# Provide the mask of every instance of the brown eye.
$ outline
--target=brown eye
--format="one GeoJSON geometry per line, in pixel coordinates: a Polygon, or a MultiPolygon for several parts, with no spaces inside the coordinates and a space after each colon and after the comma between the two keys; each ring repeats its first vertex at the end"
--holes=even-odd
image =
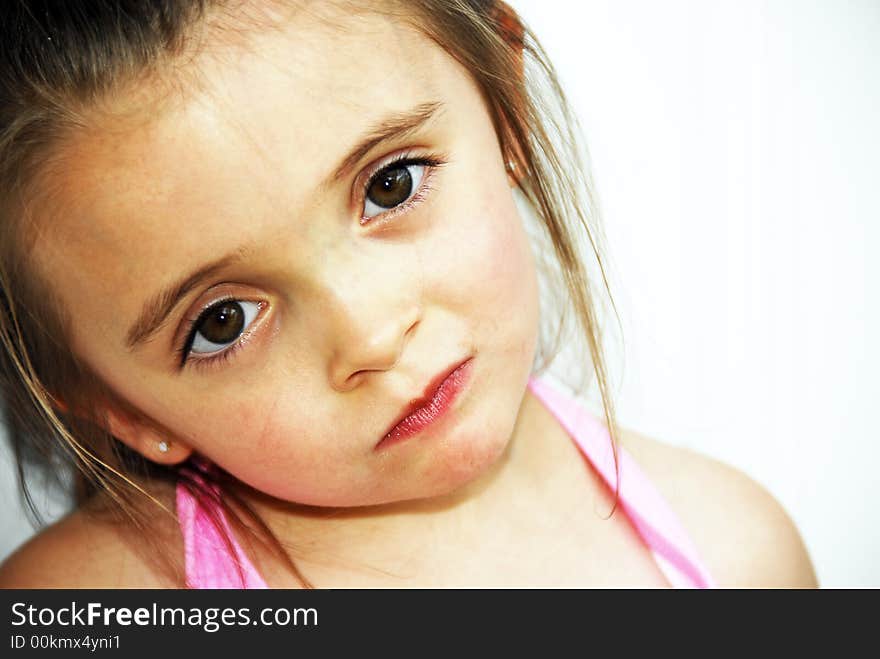
{"type": "Polygon", "coordinates": [[[404,202],[412,192],[412,178],[408,170],[404,167],[396,167],[392,169],[384,170],[378,174],[369,187],[367,195],[368,200],[383,208],[391,208],[404,202]]]}
{"type": "Polygon", "coordinates": [[[240,333],[244,325],[244,314],[240,305],[236,302],[226,302],[210,310],[208,315],[201,323],[199,331],[209,342],[217,344],[227,343],[235,339],[240,333]]]}
{"type": "Polygon", "coordinates": [[[406,202],[416,191],[424,176],[428,163],[423,160],[406,160],[393,164],[381,170],[370,179],[365,194],[364,213],[365,217],[372,217],[406,202]]]}
{"type": "Polygon", "coordinates": [[[259,303],[234,300],[227,300],[210,307],[204,312],[195,325],[191,351],[197,353],[211,353],[220,351],[238,339],[241,334],[256,316],[259,309],[259,303]]]}

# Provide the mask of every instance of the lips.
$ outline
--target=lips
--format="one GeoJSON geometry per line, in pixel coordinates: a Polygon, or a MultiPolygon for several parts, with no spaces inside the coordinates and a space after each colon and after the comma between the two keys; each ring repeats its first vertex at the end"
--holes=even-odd
{"type": "Polygon", "coordinates": [[[421,397],[411,400],[394,422],[377,445],[377,448],[398,439],[414,434],[431,423],[442,414],[452,402],[461,387],[466,376],[472,358],[470,357],[446,368],[429,382],[421,397]]]}

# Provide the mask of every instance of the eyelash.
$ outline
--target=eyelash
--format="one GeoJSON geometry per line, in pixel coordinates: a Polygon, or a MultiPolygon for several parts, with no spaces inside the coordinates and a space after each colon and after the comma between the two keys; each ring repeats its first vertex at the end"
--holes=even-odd
{"type": "MultiPolygon", "coordinates": [[[[399,155],[377,166],[369,175],[361,191],[361,209],[365,205],[367,192],[379,174],[388,169],[413,165],[423,166],[427,168],[416,192],[403,203],[373,217],[367,218],[362,215],[359,224],[364,225],[376,223],[384,224],[424,200],[433,188],[430,184],[432,176],[436,169],[446,164],[448,160],[436,154],[414,157],[410,151],[399,155]]],[[[238,299],[230,295],[212,302],[199,310],[198,314],[188,320],[188,329],[185,339],[176,350],[180,371],[189,363],[199,368],[219,365],[229,360],[246,343],[241,338],[247,333],[247,329],[229,347],[210,356],[191,359],[190,350],[200,323],[214,307],[238,299]]]]}

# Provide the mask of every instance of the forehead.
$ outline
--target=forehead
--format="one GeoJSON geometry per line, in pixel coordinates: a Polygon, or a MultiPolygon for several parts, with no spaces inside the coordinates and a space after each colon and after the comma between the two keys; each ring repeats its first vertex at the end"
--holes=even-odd
{"type": "Polygon", "coordinates": [[[113,281],[149,274],[151,283],[158,280],[146,264],[176,252],[181,269],[209,254],[195,254],[217,230],[217,217],[248,218],[249,226],[257,231],[262,212],[307,213],[308,195],[376,118],[434,100],[454,102],[466,90],[463,70],[435,44],[409,24],[378,13],[347,14],[329,3],[317,3],[323,10],[295,12],[282,26],[249,37],[247,47],[223,51],[220,43],[208,48],[204,57],[196,61],[198,83],[185,90],[173,102],[151,105],[142,92],[137,95],[142,107],[132,115],[105,114],[103,120],[67,143],[63,160],[67,165],[52,202],[64,212],[55,213],[37,260],[51,269],[65,268],[72,284],[84,258],[98,268],[94,255],[104,253],[100,283],[90,278],[89,285],[106,285],[114,293],[113,281]],[[199,238],[187,251],[186,236],[199,238]]]}
{"type": "Polygon", "coordinates": [[[309,3],[323,8],[319,15],[314,11],[297,11],[282,25],[247,36],[247,42],[229,46],[217,35],[179,77],[185,81],[171,94],[137,88],[117,99],[118,112],[111,107],[97,116],[88,130],[73,135],[62,150],[66,170],[52,172],[67,180],[58,188],[76,190],[63,201],[91,207],[93,220],[109,189],[126,190],[125,201],[150,202],[185,191],[188,196],[199,194],[200,188],[187,185],[195,175],[208,174],[212,179],[232,177],[242,184],[242,158],[250,158],[263,165],[246,173],[255,184],[261,173],[285,171],[290,182],[305,181],[358,136],[370,119],[448,93],[449,64],[444,68],[439,48],[410,26],[379,13],[345,14],[330,3],[309,3]]]}

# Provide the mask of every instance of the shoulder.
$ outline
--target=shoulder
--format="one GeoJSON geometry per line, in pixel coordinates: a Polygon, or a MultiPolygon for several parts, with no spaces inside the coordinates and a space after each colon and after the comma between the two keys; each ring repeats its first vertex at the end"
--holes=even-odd
{"type": "Polygon", "coordinates": [[[794,523],[779,502],[764,488],[739,470],[696,452],[657,441],[630,430],[620,429],[620,443],[638,464],[668,502],[690,535],[708,569],[721,587],[817,587],[816,576],[803,541],[794,523]]]}
{"type": "MultiPolygon", "coordinates": [[[[143,551],[138,551],[139,543],[131,541],[132,532],[106,520],[98,518],[88,507],[76,510],[44,529],[21,546],[0,565],[0,588],[179,588],[178,583],[164,572],[154,561],[147,560],[143,551]]],[[[175,549],[173,542],[169,550],[175,549]]]]}

